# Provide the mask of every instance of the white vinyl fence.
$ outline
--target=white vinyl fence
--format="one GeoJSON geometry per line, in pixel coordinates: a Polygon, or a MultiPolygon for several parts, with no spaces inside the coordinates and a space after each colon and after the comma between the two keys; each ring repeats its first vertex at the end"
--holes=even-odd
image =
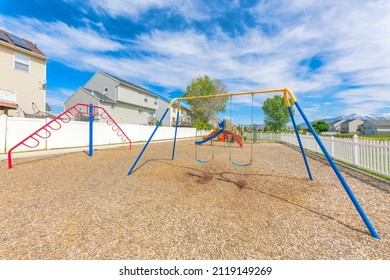
{"type": "MultiPolygon", "coordinates": [[[[39,139],[39,145],[31,149],[21,144],[14,152],[23,151],[56,149],[59,148],[82,147],[89,145],[89,122],[72,121],[68,123],[61,123],[62,127],[58,130],[50,130],[51,134],[50,138],[44,139],[38,137],[34,137],[39,139]]],[[[31,134],[51,120],[48,119],[14,118],[3,115],[0,118],[0,154],[8,152],[10,149],[31,134]]],[[[123,143],[117,133],[112,130],[112,127],[104,123],[94,122],[93,133],[93,145],[106,145],[123,143]]],[[[150,136],[156,126],[148,126],[129,124],[119,124],[119,125],[132,142],[146,141],[150,136]]],[[[174,139],[175,127],[160,127],[152,139],[155,140],[174,139]]],[[[188,138],[195,137],[196,133],[196,129],[192,128],[183,128],[179,127],[177,133],[177,138],[188,138]]],[[[35,146],[37,142],[32,138],[26,143],[31,146],[35,146]]],[[[204,135],[208,131],[198,131],[198,135],[204,135]]],[[[51,126],[55,129],[58,125],[54,122],[51,126]]],[[[44,131],[39,133],[45,133],[44,131]]]]}
{"type": "MultiPolygon", "coordinates": [[[[335,159],[363,168],[388,176],[390,176],[390,143],[386,141],[365,140],[359,139],[356,134],[352,139],[332,137],[320,137],[329,154],[335,159]]],[[[312,135],[300,135],[302,143],[305,149],[323,154],[321,149],[312,135]]],[[[278,140],[297,146],[299,146],[297,138],[295,134],[273,134],[273,136],[265,136],[268,137],[273,137],[278,140]]],[[[259,139],[264,139],[265,134],[259,136],[259,139]]]]}

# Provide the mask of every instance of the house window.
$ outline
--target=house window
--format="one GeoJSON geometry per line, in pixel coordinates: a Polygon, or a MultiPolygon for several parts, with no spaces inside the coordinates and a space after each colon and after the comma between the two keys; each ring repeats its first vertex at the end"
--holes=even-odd
{"type": "Polygon", "coordinates": [[[158,103],[156,99],[154,102],[154,105],[157,105],[158,103]]]}
{"type": "Polygon", "coordinates": [[[113,104],[111,104],[111,109],[115,109],[115,105],[113,104]]]}
{"type": "Polygon", "coordinates": [[[30,59],[29,57],[19,53],[14,53],[14,69],[21,70],[29,73],[30,71],[30,59]]]}
{"type": "Polygon", "coordinates": [[[145,94],[144,98],[144,102],[148,102],[148,98],[145,94]]]}
{"type": "Polygon", "coordinates": [[[143,110],[141,109],[139,109],[139,114],[142,114],[143,112],[143,110]]]}

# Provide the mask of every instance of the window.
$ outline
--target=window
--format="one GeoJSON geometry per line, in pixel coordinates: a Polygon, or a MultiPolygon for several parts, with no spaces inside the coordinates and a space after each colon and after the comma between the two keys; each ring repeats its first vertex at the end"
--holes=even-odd
{"type": "Polygon", "coordinates": [[[158,103],[156,99],[154,102],[154,105],[158,105],[158,103]]]}
{"type": "Polygon", "coordinates": [[[29,57],[19,53],[14,53],[14,69],[21,70],[29,73],[30,71],[30,59],[29,57]]]}
{"type": "Polygon", "coordinates": [[[139,109],[139,114],[142,114],[143,112],[143,110],[141,109],[139,109]]]}
{"type": "Polygon", "coordinates": [[[111,104],[111,109],[115,109],[115,105],[113,104],[111,104]]]}
{"type": "Polygon", "coordinates": [[[145,94],[144,98],[144,102],[148,102],[148,98],[145,94]]]}

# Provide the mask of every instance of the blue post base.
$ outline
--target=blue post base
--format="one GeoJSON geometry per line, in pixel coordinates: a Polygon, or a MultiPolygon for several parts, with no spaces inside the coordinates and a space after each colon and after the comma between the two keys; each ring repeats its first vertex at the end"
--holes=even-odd
{"type": "Polygon", "coordinates": [[[296,101],[295,104],[305,122],[324,154],[339,180],[343,186],[348,195],[355,207],[371,234],[375,238],[380,239],[378,234],[372,225],[370,221],[354,195],[352,191],[346,182],[344,178],[331,157],[326,148],[317,134],[301,108],[296,101]]]}

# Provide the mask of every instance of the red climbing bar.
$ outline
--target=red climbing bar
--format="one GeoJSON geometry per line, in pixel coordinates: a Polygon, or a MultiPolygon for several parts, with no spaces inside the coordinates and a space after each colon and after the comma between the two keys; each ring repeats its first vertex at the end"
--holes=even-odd
{"type": "MultiPolygon", "coordinates": [[[[42,139],[48,139],[52,134],[49,129],[55,131],[61,129],[62,125],[59,121],[65,124],[70,122],[71,118],[68,113],[73,117],[81,115],[89,115],[89,105],[80,103],[78,103],[67,110],[60,114],[55,118],[50,121],[14,146],[8,151],[8,169],[12,168],[12,151],[21,145],[31,148],[39,147],[40,142],[36,136],[42,139]],[[36,146],[27,145],[26,141],[30,139],[30,138],[36,141],[36,146]],[[38,133],[42,131],[48,136],[41,136],[43,135],[38,133]],[[51,126],[55,121],[56,127],[51,126]],[[62,117],[66,117],[63,120],[62,117]]],[[[114,132],[117,132],[117,134],[123,142],[128,141],[130,142],[130,148],[131,150],[132,144],[129,138],[115,121],[108,113],[103,107],[94,106],[93,116],[99,115],[96,110],[97,109],[101,109],[105,113],[101,114],[100,115],[103,119],[107,119],[106,123],[111,126],[114,132]],[[121,135],[118,135],[120,131],[121,135]],[[104,118],[103,114],[105,114],[104,118]]]]}

